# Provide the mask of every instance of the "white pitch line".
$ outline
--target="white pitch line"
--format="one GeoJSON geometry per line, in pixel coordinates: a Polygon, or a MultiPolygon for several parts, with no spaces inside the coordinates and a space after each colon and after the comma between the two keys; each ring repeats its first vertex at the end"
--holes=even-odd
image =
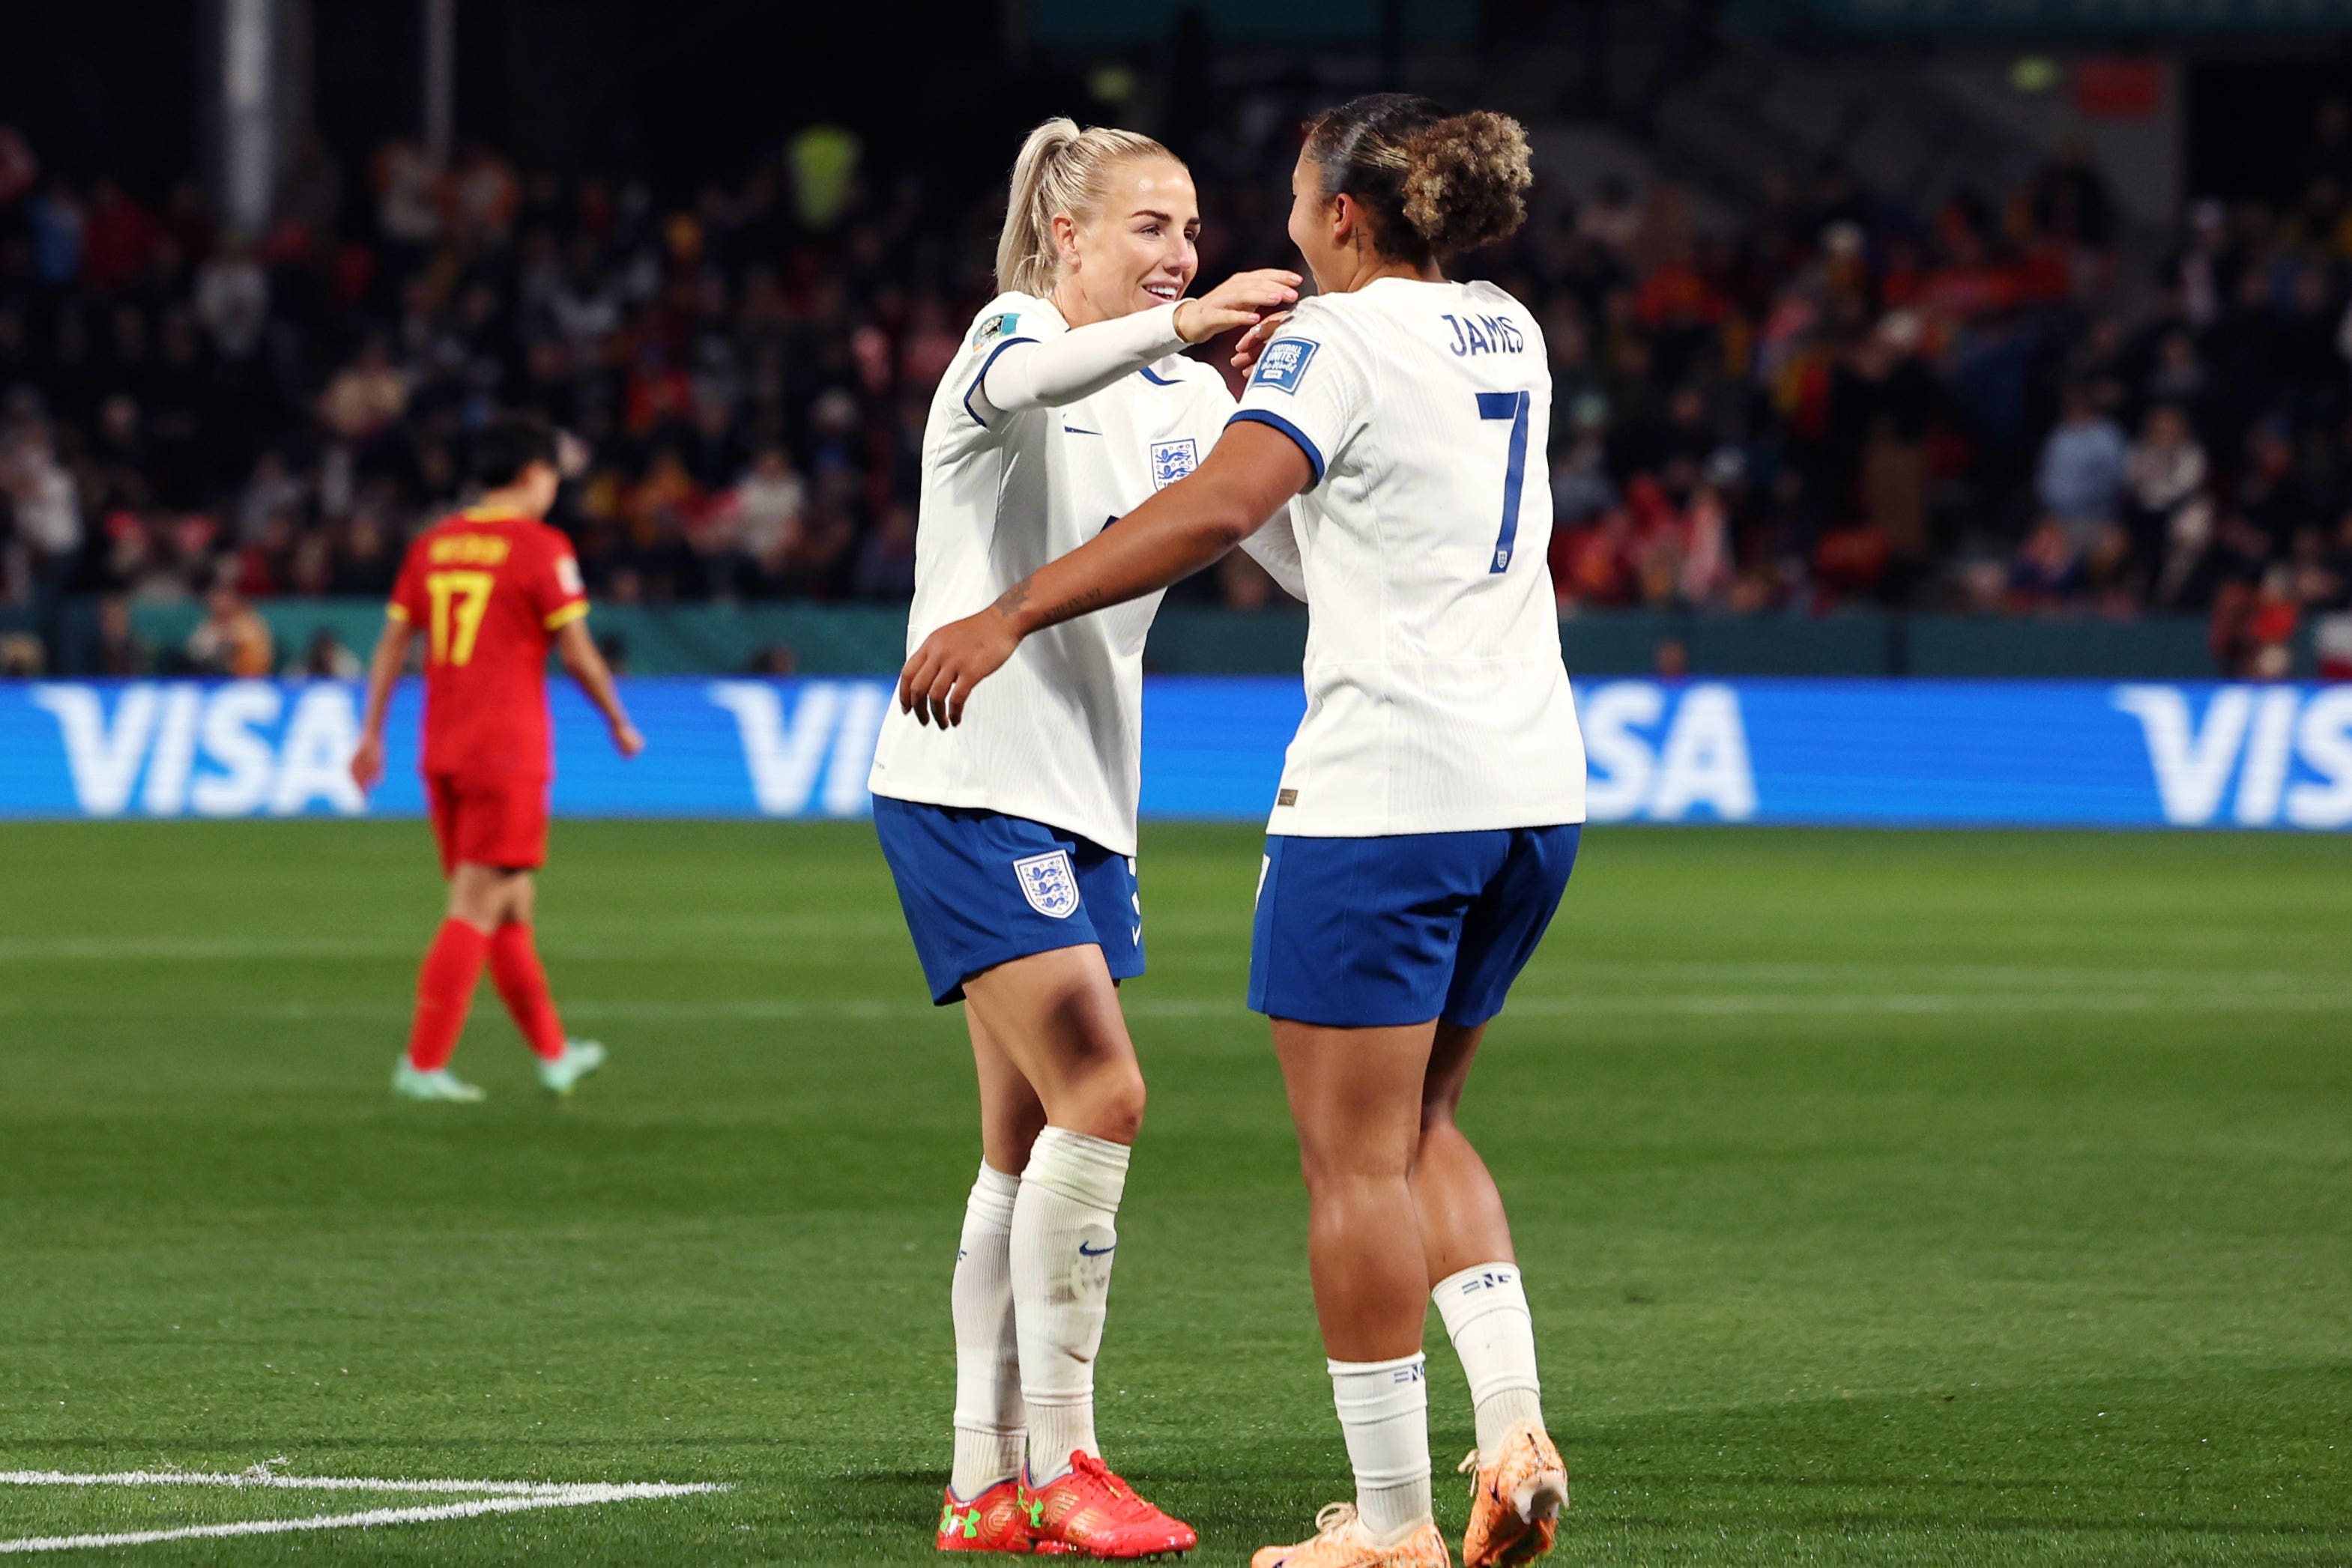
{"type": "MultiPolygon", "coordinates": [[[[530,1494],[485,1497],[464,1502],[290,1519],[249,1521],[152,1531],[0,1540],[0,1554],[129,1546],[186,1539],[257,1535],[348,1528],[367,1528],[729,1490],[732,1488],[718,1483],[583,1483],[538,1490],[538,1483],[402,1482],[332,1480],[331,1487],[399,1490],[534,1487],[530,1494]]],[[[305,1478],[205,1478],[200,1480],[170,1473],[126,1472],[142,1479],[135,1482],[111,1478],[81,1478],[53,1472],[16,1472],[0,1476],[0,1479],[19,1484],[299,1484],[305,1478]]]]}
{"type": "Polygon", "coordinates": [[[0,1472],[0,1485],[47,1486],[179,1486],[219,1488],[515,1495],[559,1495],[592,1486],[619,1483],[576,1482],[572,1483],[423,1479],[308,1477],[251,1472],[215,1473],[171,1470],[93,1473],[26,1470],[0,1472]]]}

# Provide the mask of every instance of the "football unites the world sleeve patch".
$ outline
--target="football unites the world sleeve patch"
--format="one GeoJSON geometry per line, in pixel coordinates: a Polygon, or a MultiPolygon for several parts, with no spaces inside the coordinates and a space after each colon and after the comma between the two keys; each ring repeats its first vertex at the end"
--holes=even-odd
{"type": "Polygon", "coordinates": [[[1252,385],[1265,386],[1295,395],[1319,344],[1317,340],[1297,337],[1284,337],[1268,345],[1262,354],[1251,381],[1252,385]]]}

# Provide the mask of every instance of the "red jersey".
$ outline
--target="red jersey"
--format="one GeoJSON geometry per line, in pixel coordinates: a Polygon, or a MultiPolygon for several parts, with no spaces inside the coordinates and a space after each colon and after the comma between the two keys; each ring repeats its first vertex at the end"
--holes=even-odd
{"type": "Polygon", "coordinates": [[[428,775],[475,779],[546,779],[553,772],[544,671],[555,632],[587,613],[588,604],[571,544],[558,529],[529,517],[471,511],[444,519],[419,536],[410,546],[387,612],[425,633],[426,692],[422,770],[428,775]]]}

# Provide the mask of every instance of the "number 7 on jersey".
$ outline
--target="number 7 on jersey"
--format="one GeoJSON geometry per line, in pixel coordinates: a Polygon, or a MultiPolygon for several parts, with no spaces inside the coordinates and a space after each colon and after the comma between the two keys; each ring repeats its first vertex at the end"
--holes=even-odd
{"type": "Polygon", "coordinates": [[[1475,395],[1481,421],[1511,420],[1500,528],[1489,574],[1503,573],[1510,564],[1517,530],[1526,465],[1531,393],[1526,390],[1506,392],[1480,392],[1475,395]]]}

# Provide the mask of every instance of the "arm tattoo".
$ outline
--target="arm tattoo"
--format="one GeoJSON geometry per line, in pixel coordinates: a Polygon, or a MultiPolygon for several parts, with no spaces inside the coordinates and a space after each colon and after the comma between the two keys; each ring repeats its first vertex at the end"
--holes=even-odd
{"type": "Polygon", "coordinates": [[[1057,624],[1082,615],[1103,604],[1108,597],[1101,589],[1089,589],[1054,606],[1045,613],[1045,624],[1057,624]]]}
{"type": "MultiPolygon", "coordinates": [[[[1060,602],[1043,613],[1040,627],[1057,624],[1087,613],[1108,601],[1106,593],[1101,589],[1090,589],[1060,602]]],[[[1034,576],[1010,587],[993,602],[992,609],[1001,619],[1013,619],[1028,609],[1034,576]]]]}

